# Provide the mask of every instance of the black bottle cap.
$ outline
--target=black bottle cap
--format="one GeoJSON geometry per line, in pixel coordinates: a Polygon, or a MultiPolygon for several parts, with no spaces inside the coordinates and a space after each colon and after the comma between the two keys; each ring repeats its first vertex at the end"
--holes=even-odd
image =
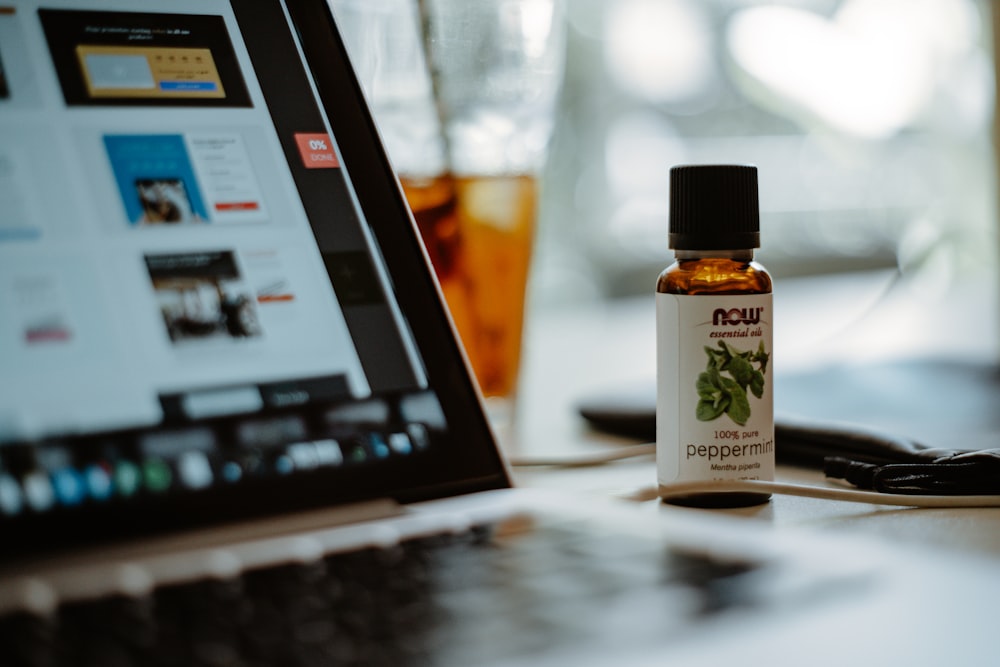
{"type": "Polygon", "coordinates": [[[757,168],[751,165],[684,165],[672,167],[670,174],[670,203],[669,248],[685,250],[736,250],[760,247],[759,232],[759,210],[757,168]]]}

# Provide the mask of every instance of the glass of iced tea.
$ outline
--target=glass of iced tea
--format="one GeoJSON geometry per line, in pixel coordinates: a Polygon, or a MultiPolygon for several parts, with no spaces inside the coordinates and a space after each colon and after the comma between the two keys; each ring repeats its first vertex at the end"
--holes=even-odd
{"type": "Polygon", "coordinates": [[[511,419],[520,367],[528,275],[536,224],[540,172],[545,160],[563,68],[563,14],[560,0],[331,0],[338,20],[347,25],[352,59],[362,81],[388,151],[420,229],[453,318],[490,411],[498,418],[511,419]]]}

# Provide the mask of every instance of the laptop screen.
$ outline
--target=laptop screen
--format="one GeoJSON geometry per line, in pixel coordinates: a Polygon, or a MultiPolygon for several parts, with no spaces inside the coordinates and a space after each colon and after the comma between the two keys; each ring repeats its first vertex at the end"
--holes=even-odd
{"type": "Polygon", "coordinates": [[[504,474],[401,195],[385,158],[325,3],[312,1],[136,0],[0,0],[0,526],[47,535],[46,542],[61,544],[382,496],[405,500],[506,485],[504,474]]]}

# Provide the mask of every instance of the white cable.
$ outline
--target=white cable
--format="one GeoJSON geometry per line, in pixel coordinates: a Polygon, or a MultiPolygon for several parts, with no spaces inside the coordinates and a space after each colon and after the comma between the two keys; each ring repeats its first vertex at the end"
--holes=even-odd
{"type": "Polygon", "coordinates": [[[1000,495],[933,495],[890,493],[757,480],[727,480],[723,481],[697,482],[672,484],[668,487],[647,487],[628,497],[634,500],[650,500],[659,497],[665,498],[708,493],[733,492],[768,493],[833,500],[905,507],[944,508],[1000,507],[1000,495]]]}
{"type": "MultiPolygon", "coordinates": [[[[757,480],[727,480],[723,481],[689,482],[672,484],[668,487],[646,487],[628,495],[627,499],[642,502],[656,499],[710,493],[764,493],[873,504],[907,507],[944,508],[1000,507],[1000,495],[946,495],[900,494],[757,480]]],[[[558,467],[567,468],[599,466],[624,459],[655,454],[655,443],[646,443],[576,457],[552,457],[512,458],[508,461],[512,467],[558,467]]]]}
{"type": "Polygon", "coordinates": [[[655,443],[647,443],[610,449],[591,454],[562,457],[532,457],[528,458],[508,457],[508,464],[513,467],[563,467],[567,468],[597,466],[624,459],[651,455],[655,454],[655,443]]]}

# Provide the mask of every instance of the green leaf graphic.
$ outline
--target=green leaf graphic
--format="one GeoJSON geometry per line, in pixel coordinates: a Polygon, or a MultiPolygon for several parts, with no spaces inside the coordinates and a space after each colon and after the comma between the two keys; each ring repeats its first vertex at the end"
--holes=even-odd
{"type": "Polygon", "coordinates": [[[718,341],[718,348],[704,347],[708,359],[705,371],[699,374],[696,385],[699,401],[696,407],[696,418],[700,421],[712,421],[726,414],[738,425],[745,425],[751,416],[751,408],[748,396],[748,391],[760,399],[764,394],[766,366],[770,358],[761,340],[756,351],[742,351],[723,341],[718,341]]]}

